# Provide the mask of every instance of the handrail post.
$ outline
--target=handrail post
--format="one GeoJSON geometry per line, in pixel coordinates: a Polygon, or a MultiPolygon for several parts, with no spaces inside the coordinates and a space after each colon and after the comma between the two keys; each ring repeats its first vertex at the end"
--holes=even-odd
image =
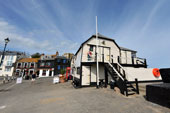
{"type": "Polygon", "coordinates": [[[125,94],[127,96],[128,96],[128,92],[127,85],[127,80],[124,81],[125,94]]]}
{"type": "Polygon", "coordinates": [[[104,63],[104,54],[102,54],[102,59],[104,63]]]}
{"type": "Polygon", "coordinates": [[[136,93],[139,94],[139,91],[138,82],[137,78],[135,78],[136,88],[136,93]]]}
{"type": "Polygon", "coordinates": [[[147,67],[146,58],[145,60],[144,58],[144,63],[146,69],[147,67]]]}

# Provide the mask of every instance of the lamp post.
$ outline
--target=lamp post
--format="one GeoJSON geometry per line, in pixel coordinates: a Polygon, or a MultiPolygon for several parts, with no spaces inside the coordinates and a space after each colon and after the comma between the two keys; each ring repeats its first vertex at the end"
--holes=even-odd
{"type": "Polygon", "coordinates": [[[3,63],[3,62],[5,51],[7,45],[10,40],[8,39],[10,38],[5,38],[7,39],[3,39],[5,40],[5,44],[4,48],[1,59],[0,63],[0,67],[3,63]]]}

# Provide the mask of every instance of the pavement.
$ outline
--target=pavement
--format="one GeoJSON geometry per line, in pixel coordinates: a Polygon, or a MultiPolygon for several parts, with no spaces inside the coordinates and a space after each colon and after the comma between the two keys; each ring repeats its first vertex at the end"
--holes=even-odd
{"type": "Polygon", "coordinates": [[[124,96],[108,88],[104,88],[96,89],[95,87],[91,87],[78,89],[74,89],[71,84],[71,82],[62,83],[58,84],[53,84],[52,82],[52,78],[40,78],[42,79],[38,79],[34,82],[28,81],[29,80],[24,80],[22,84],[15,84],[15,82],[13,82],[6,84],[0,86],[0,113],[170,113],[170,109],[150,102],[146,101],[143,95],[138,95],[127,97],[124,96]]]}

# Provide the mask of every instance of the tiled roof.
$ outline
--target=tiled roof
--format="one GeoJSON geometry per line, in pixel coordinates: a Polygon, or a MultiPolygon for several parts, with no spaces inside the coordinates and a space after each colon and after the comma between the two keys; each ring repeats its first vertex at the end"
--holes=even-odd
{"type": "Polygon", "coordinates": [[[41,58],[23,58],[19,60],[17,61],[19,62],[39,62],[37,61],[41,58]]]}

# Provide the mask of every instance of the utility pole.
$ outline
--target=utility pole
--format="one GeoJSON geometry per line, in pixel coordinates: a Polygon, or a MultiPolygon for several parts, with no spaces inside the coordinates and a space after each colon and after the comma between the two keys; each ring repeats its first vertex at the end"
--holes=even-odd
{"type": "Polygon", "coordinates": [[[96,76],[97,80],[96,78],[97,85],[96,88],[99,88],[99,69],[98,56],[98,41],[99,43],[98,38],[98,31],[97,26],[98,28],[97,23],[97,15],[96,18],[96,76]]]}
{"type": "Polygon", "coordinates": [[[5,40],[5,44],[4,48],[1,59],[0,64],[0,68],[2,66],[4,58],[5,50],[8,43],[10,41],[9,38],[5,38],[7,39],[3,39],[5,40]]]}

